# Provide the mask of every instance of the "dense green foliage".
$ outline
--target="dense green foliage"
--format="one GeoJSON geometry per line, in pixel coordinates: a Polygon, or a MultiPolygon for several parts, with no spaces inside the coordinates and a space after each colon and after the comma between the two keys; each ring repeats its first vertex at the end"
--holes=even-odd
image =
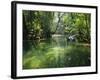
{"type": "Polygon", "coordinates": [[[23,11],[23,22],[24,36],[23,34],[24,40],[41,40],[51,38],[52,35],[56,33],[57,34],[63,34],[67,36],[72,35],[76,35],[78,42],[86,42],[90,43],[90,22],[91,18],[90,20],[91,15],[90,14],[82,13],[67,13],[55,12],[51,12],[35,11],[23,11]]]}
{"type": "Polygon", "coordinates": [[[87,13],[82,13],[62,12],[58,12],[40,11],[35,11],[23,10],[23,69],[43,68],[65,67],[88,66],[91,64],[90,55],[90,33],[91,15],[87,13]]]}

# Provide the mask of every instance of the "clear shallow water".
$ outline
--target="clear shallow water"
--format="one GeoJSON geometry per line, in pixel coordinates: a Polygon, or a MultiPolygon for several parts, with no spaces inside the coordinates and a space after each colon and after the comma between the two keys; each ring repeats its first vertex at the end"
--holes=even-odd
{"type": "Polygon", "coordinates": [[[66,38],[64,37],[66,36],[60,35],[54,35],[53,34],[52,39],[45,40],[41,41],[34,41],[30,40],[26,41],[23,41],[23,69],[29,69],[44,68],[52,68],[65,67],[69,67],[84,66],[89,66],[91,65],[90,56],[90,47],[80,45],[78,44],[83,44],[83,43],[67,42],[66,38]]]}

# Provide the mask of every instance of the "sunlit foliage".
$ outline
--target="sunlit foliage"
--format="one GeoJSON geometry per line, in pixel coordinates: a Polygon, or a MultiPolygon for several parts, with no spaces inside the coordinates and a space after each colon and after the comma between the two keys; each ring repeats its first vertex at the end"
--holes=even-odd
{"type": "Polygon", "coordinates": [[[23,10],[23,14],[22,12],[23,18],[23,69],[27,69],[42,68],[49,68],[66,67],[85,66],[90,66],[91,64],[91,59],[90,61],[91,56],[90,51],[91,45],[90,47],[91,40],[90,36],[91,22],[91,14],[87,13],[83,13],[67,12],[57,12],[43,11],[39,11],[23,10]]]}

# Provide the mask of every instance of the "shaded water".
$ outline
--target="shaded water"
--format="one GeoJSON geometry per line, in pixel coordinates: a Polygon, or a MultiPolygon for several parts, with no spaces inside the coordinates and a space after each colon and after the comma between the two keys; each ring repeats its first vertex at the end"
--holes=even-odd
{"type": "Polygon", "coordinates": [[[66,67],[84,66],[90,66],[90,47],[79,45],[77,45],[82,43],[73,43],[67,42],[66,37],[62,35],[52,35],[52,39],[45,40],[41,41],[31,41],[33,40],[27,41],[23,41],[23,69],[27,69],[42,68],[51,68],[66,67]],[[71,44],[68,44],[69,43],[71,44]]]}

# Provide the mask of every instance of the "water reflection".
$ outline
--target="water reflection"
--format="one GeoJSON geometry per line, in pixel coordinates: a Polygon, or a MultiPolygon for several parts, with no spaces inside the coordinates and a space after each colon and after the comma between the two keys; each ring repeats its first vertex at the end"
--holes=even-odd
{"type": "Polygon", "coordinates": [[[66,37],[63,35],[52,35],[52,38],[46,40],[36,41],[38,40],[33,40],[23,41],[23,69],[27,69],[42,68],[51,68],[64,67],[68,67],[83,66],[90,66],[91,62],[90,64],[90,49],[89,47],[79,46],[75,45],[78,43],[73,42],[75,43],[71,42],[71,43],[67,41],[66,37]]]}

